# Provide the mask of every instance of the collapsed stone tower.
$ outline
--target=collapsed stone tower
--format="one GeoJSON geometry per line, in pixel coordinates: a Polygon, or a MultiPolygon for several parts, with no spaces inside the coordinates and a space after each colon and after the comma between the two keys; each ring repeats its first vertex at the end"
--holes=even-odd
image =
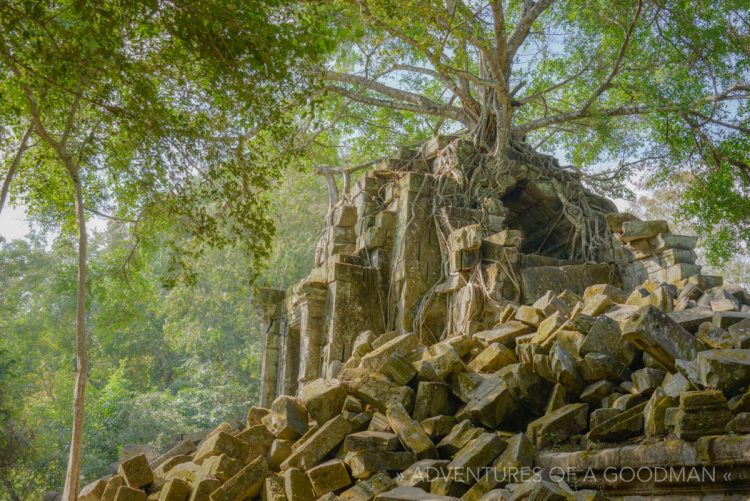
{"type": "Polygon", "coordinates": [[[664,221],[639,221],[627,214],[618,214],[614,203],[585,189],[576,173],[560,168],[553,159],[517,148],[503,161],[484,159],[468,141],[452,137],[436,137],[415,150],[403,148],[361,178],[329,212],[315,258],[315,267],[307,278],[287,290],[263,288],[254,300],[263,323],[264,345],[260,404],[267,408],[277,395],[294,395],[304,383],[323,377],[334,378],[351,354],[356,335],[369,330],[377,336],[387,332],[415,332],[424,347],[458,334],[472,334],[493,328],[507,304],[530,304],[549,291],[581,293],[592,284],[612,284],[629,292],[649,278],[668,283],[692,277],[705,289],[720,283],[720,277],[702,276],[695,262],[695,237],[672,235],[664,221]]]}

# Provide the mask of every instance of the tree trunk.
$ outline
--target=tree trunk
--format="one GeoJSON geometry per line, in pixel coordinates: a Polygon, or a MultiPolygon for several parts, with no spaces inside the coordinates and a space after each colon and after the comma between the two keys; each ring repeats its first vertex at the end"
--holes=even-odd
{"type": "Polygon", "coordinates": [[[23,154],[27,148],[29,138],[34,127],[29,126],[23,137],[14,157],[8,169],[8,171],[3,182],[2,188],[0,192],[0,213],[2,213],[9,190],[10,185],[23,155],[23,154]]]}
{"type": "Polygon", "coordinates": [[[73,419],[72,436],[62,501],[76,501],[82,458],[82,445],[84,425],[84,400],[88,366],[85,321],[87,236],[86,231],[86,224],[81,183],[77,173],[70,173],[74,184],[76,219],[78,230],[78,265],[76,310],[76,353],[77,361],[74,391],[73,419]]]}

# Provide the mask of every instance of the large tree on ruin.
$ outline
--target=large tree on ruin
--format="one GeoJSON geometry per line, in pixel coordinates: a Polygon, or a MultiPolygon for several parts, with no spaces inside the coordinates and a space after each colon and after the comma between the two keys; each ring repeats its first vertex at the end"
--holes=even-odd
{"type": "Polygon", "coordinates": [[[579,167],[609,162],[613,169],[605,175],[588,177],[591,184],[621,180],[637,170],[663,182],[673,172],[689,170],[691,182],[682,209],[707,236],[706,244],[715,259],[746,246],[750,239],[750,160],[750,122],[750,7],[743,1],[622,0],[617,2],[602,0],[357,0],[344,5],[338,13],[354,26],[352,39],[338,57],[317,71],[328,94],[353,105],[433,118],[434,129],[455,130],[462,128],[491,157],[502,157],[511,147],[568,156],[579,167]]]}

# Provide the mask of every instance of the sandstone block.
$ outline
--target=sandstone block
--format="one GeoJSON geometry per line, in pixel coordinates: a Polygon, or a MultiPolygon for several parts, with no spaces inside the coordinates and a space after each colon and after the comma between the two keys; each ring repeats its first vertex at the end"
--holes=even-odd
{"type": "Polygon", "coordinates": [[[79,493],[78,497],[78,501],[100,501],[106,487],[107,483],[104,479],[98,479],[83,487],[79,493]]]}
{"type": "Polygon", "coordinates": [[[437,457],[437,451],[434,445],[417,421],[413,420],[404,407],[400,404],[396,404],[391,406],[387,409],[386,414],[390,426],[398,436],[404,446],[410,451],[419,459],[428,459],[437,457]]]}
{"type": "Polygon", "coordinates": [[[439,382],[423,381],[418,383],[414,407],[413,416],[414,420],[421,421],[432,416],[454,414],[456,409],[456,403],[453,398],[449,387],[445,383],[439,382]]]}
{"type": "Polygon", "coordinates": [[[382,471],[402,471],[406,469],[415,462],[415,456],[410,452],[403,451],[375,452],[356,452],[347,454],[345,460],[351,469],[353,477],[360,479],[369,477],[375,473],[382,471]]]}
{"type": "Polygon", "coordinates": [[[747,387],[750,382],[750,349],[740,350],[733,349],[727,350],[714,350],[701,351],[697,356],[696,367],[698,377],[704,387],[719,389],[728,395],[732,395],[747,387]]]}
{"type": "Polygon", "coordinates": [[[405,470],[396,478],[398,486],[409,487],[418,487],[422,489],[429,489],[432,481],[439,477],[447,474],[447,465],[449,461],[443,460],[428,459],[415,462],[405,470]]]}
{"type": "Polygon", "coordinates": [[[351,426],[344,416],[339,415],[325,423],[289,456],[281,465],[281,469],[285,470],[291,467],[307,470],[313,467],[324,457],[340,443],[344,440],[345,436],[350,432],[351,426]]]}
{"type": "Polygon", "coordinates": [[[154,481],[154,476],[152,471],[144,454],[140,454],[124,461],[118,467],[118,473],[123,479],[128,487],[136,489],[140,489],[150,484],[154,481]]]}
{"type": "Polygon", "coordinates": [[[517,362],[516,356],[512,350],[504,345],[499,343],[493,343],[488,346],[475,358],[468,364],[468,368],[474,371],[481,372],[493,372],[507,365],[517,362]]]}
{"type": "Polygon", "coordinates": [[[473,336],[479,344],[485,347],[493,343],[499,343],[507,345],[513,345],[518,337],[531,333],[533,331],[533,327],[520,321],[512,320],[499,325],[490,330],[478,332],[473,336]]]}
{"type": "Polygon", "coordinates": [[[271,407],[271,428],[278,438],[289,440],[294,440],[302,436],[308,430],[308,414],[304,406],[299,403],[296,399],[290,396],[283,395],[276,398],[271,407]]]}
{"type": "Polygon", "coordinates": [[[248,443],[228,433],[223,431],[210,435],[200,444],[194,456],[193,462],[200,465],[206,458],[221,454],[225,454],[229,457],[243,461],[247,458],[250,447],[248,443]]]}
{"type": "Polygon", "coordinates": [[[253,498],[259,495],[265,478],[271,474],[268,468],[267,462],[264,456],[256,459],[243,468],[220,487],[210,494],[210,501],[241,501],[247,498],[253,498]]]}
{"type": "Polygon", "coordinates": [[[639,434],[643,430],[644,418],[644,412],[647,402],[643,402],[624,411],[619,412],[611,418],[605,420],[590,430],[588,436],[590,440],[609,442],[623,440],[631,436],[639,434]]]}
{"type": "Polygon", "coordinates": [[[118,488],[114,501],[146,501],[146,493],[142,490],[130,487],[123,485],[118,488]]]}
{"type": "Polygon", "coordinates": [[[196,480],[193,490],[188,501],[210,501],[210,494],[218,488],[221,484],[220,480],[213,478],[205,478],[207,479],[196,480]]]}
{"type": "Polygon", "coordinates": [[[728,331],[735,344],[734,348],[743,349],[750,349],[750,318],[747,318],[735,323],[728,327],[728,331]]]}
{"type": "Polygon", "coordinates": [[[624,221],[622,225],[623,232],[620,238],[623,242],[629,242],[635,240],[655,237],[661,233],[669,233],[669,227],[667,222],[663,220],[643,221],[632,220],[630,221],[624,221]]]}
{"type": "Polygon", "coordinates": [[[360,366],[369,369],[375,370],[382,366],[389,357],[394,354],[405,355],[417,348],[419,343],[416,334],[412,333],[408,333],[397,337],[385,343],[364,356],[360,362],[360,366]]]}
{"type": "Polygon", "coordinates": [[[159,495],[159,501],[187,501],[191,494],[192,488],[190,483],[184,480],[175,478],[166,482],[162,488],[159,495]]]}
{"type": "Polygon", "coordinates": [[[223,482],[225,482],[239,471],[245,463],[229,457],[225,454],[221,454],[217,456],[212,456],[204,460],[198,473],[197,478],[216,478],[223,482]]]}
{"type": "Polygon", "coordinates": [[[413,364],[405,357],[396,353],[394,353],[387,359],[379,369],[379,372],[398,385],[404,386],[408,383],[417,375],[417,371],[413,364]]]}
{"type": "Polygon", "coordinates": [[[299,392],[299,399],[304,405],[309,415],[319,424],[323,424],[340,413],[344,401],[346,397],[346,391],[342,384],[337,380],[316,379],[302,387],[299,392]]]}
{"type": "Polygon", "coordinates": [[[441,415],[428,418],[421,421],[420,424],[429,437],[433,440],[440,439],[448,434],[456,424],[456,419],[454,416],[442,415],[441,415]]]}
{"type": "Polygon", "coordinates": [[[493,462],[506,446],[506,441],[502,439],[494,433],[487,432],[470,441],[461,449],[456,454],[453,459],[448,465],[449,475],[460,482],[471,484],[480,472],[480,468],[484,467],[493,462]]]}
{"type": "Polygon", "coordinates": [[[647,352],[671,371],[675,371],[675,359],[694,360],[701,346],[692,335],[664,313],[651,306],[640,309],[629,317],[622,325],[622,338],[639,348],[647,352]]]}
{"type": "Polygon", "coordinates": [[[395,451],[399,446],[399,441],[398,436],[393,433],[378,431],[364,431],[362,432],[354,433],[347,436],[344,441],[343,447],[346,452],[360,452],[364,451],[375,452],[395,451]]]}
{"type": "Polygon", "coordinates": [[[292,452],[294,442],[290,440],[276,439],[272,443],[267,454],[267,459],[269,464],[269,468],[273,471],[279,471],[281,463],[287,459],[292,452]]]}
{"type": "Polygon", "coordinates": [[[125,480],[120,474],[112,476],[108,481],[102,494],[101,501],[114,501],[115,497],[120,486],[125,485],[125,480]]]}
{"type": "MultiPolygon", "coordinates": [[[[237,434],[236,438],[244,442],[248,445],[248,451],[246,457],[242,462],[248,462],[267,454],[275,439],[275,437],[266,426],[261,424],[252,426],[237,434]]],[[[239,457],[235,459],[244,459],[239,457]]],[[[242,454],[239,450],[237,453],[242,454]]]]}
{"type": "Polygon", "coordinates": [[[296,468],[290,468],[282,473],[286,497],[288,501],[312,501],[316,498],[310,481],[306,475],[300,470],[296,468]]]}
{"type": "Polygon", "coordinates": [[[410,387],[398,385],[380,374],[367,372],[360,374],[350,381],[349,385],[353,395],[367,403],[376,407],[381,411],[385,411],[388,406],[396,404],[402,405],[408,409],[412,409],[414,397],[414,392],[410,387]]]}
{"type": "Polygon", "coordinates": [[[335,459],[323,463],[308,470],[307,474],[314,491],[318,497],[343,488],[351,484],[351,479],[343,461],[339,459],[335,459]]]}
{"type": "Polygon", "coordinates": [[[371,501],[377,494],[394,489],[397,485],[395,481],[385,473],[381,472],[366,480],[362,480],[358,482],[352,487],[341,493],[339,497],[345,501],[371,501]]]}
{"type": "Polygon", "coordinates": [[[261,501],[286,501],[286,497],[283,480],[281,477],[275,477],[271,476],[266,478],[263,483],[263,486],[261,490],[261,501]]]}
{"type": "Polygon", "coordinates": [[[562,407],[551,413],[529,423],[526,432],[532,442],[535,442],[537,448],[543,448],[558,443],[563,442],[573,435],[581,432],[586,429],[588,418],[588,404],[581,403],[579,404],[569,404],[562,407]]]}
{"type": "Polygon", "coordinates": [[[424,352],[419,371],[419,379],[423,381],[429,381],[438,382],[443,381],[451,374],[462,367],[462,362],[457,352],[452,346],[445,344],[437,344],[432,346],[424,352]]]}
{"type": "Polygon", "coordinates": [[[464,420],[456,424],[446,436],[438,443],[437,448],[441,457],[451,457],[472,440],[480,435],[484,431],[480,428],[474,426],[470,420],[464,420]]]}

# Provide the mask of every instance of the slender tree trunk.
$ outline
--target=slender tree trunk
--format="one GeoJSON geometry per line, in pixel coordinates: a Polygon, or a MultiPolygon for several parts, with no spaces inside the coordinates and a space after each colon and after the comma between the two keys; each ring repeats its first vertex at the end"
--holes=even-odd
{"type": "Polygon", "coordinates": [[[30,125],[27,129],[24,135],[13,159],[8,169],[8,171],[3,182],[2,188],[0,192],[0,213],[2,212],[8,195],[10,185],[23,155],[23,154],[27,148],[29,138],[34,127],[30,125]]]}
{"type": "Polygon", "coordinates": [[[74,405],[72,435],[62,501],[76,501],[82,458],[82,445],[84,425],[84,400],[88,366],[88,359],[86,341],[85,316],[86,284],[86,267],[87,245],[86,222],[81,183],[76,171],[71,176],[74,184],[76,219],[78,230],[78,266],[76,311],[76,351],[77,361],[74,391],[74,405]]]}

